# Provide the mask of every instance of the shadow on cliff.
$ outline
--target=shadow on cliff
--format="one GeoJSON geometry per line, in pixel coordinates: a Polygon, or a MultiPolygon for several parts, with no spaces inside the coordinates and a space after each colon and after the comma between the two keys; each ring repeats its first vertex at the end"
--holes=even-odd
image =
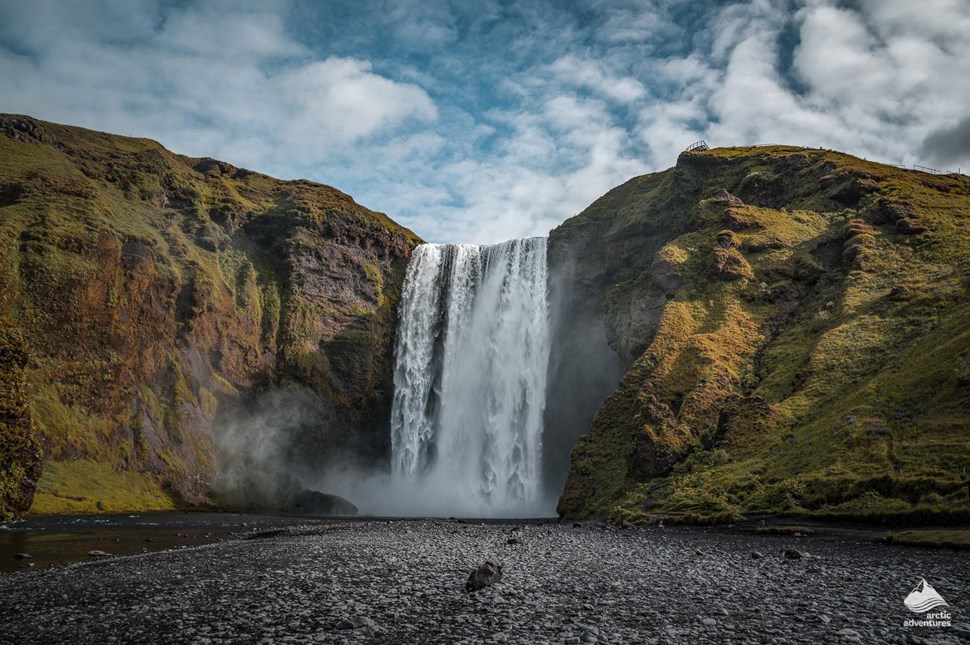
{"type": "Polygon", "coordinates": [[[584,252],[551,237],[549,251],[549,290],[551,346],[543,434],[543,485],[549,495],[557,497],[562,492],[569,468],[571,448],[579,437],[590,432],[594,416],[608,395],[615,390],[624,372],[622,361],[608,343],[603,301],[598,285],[578,273],[577,254],[584,252]]]}

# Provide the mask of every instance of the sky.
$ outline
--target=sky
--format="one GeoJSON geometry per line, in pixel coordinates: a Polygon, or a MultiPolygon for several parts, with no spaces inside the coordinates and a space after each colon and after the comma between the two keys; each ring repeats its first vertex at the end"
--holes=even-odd
{"type": "Polygon", "coordinates": [[[830,148],[889,163],[925,165],[950,170],[970,170],[970,0],[755,0],[735,2],[688,0],[495,1],[377,0],[259,1],[75,0],[0,0],[0,110],[127,135],[151,137],[177,153],[214,158],[286,179],[305,178],[336,186],[369,208],[385,212],[429,241],[487,243],[545,233],[630,177],[671,167],[680,151],[700,138],[715,146],[773,143],[830,148]]]}

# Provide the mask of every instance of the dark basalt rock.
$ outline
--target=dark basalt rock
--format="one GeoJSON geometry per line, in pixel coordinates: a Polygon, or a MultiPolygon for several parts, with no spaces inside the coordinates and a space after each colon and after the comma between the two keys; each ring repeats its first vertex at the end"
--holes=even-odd
{"type": "Polygon", "coordinates": [[[469,593],[475,592],[492,585],[501,582],[503,575],[501,566],[487,560],[483,565],[472,571],[465,584],[465,591],[469,593]]]}
{"type": "Polygon", "coordinates": [[[305,489],[296,496],[293,503],[296,511],[310,515],[334,515],[339,516],[358,515],[358,507],[342,497],[313,490],[305,489]]]}

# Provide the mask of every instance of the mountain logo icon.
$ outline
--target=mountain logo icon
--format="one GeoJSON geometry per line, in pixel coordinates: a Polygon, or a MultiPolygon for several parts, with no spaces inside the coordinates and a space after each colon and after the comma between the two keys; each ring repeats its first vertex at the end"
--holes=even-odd
{"type": "Polygon", "coordinates": [[[911,611],[915,613],[924,613],[939,606],[950,606],[932,586],[923,578],[920,582],[904,600],[905,606],[911,611]]]}

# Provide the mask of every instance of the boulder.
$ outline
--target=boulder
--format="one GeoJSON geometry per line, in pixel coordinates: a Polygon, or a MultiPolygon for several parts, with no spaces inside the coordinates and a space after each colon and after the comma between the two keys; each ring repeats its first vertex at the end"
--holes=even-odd
{"type": "Polygon", "coordinates": [[[298,512],[310,515],[358,515],[358,509],[354,504],[341,497],[309,489],[305,489],[296,495],[293,501],[293,506],[298,512]]]}
{"type": "Polygon", "coordinates": [[[465,588],[466,592],[470,593],[478,591],[488,586],[491,586],[502,581],[502,567],[490,561],[486,561],[483,565],[471,572],[465,584],[465,588]]]}

